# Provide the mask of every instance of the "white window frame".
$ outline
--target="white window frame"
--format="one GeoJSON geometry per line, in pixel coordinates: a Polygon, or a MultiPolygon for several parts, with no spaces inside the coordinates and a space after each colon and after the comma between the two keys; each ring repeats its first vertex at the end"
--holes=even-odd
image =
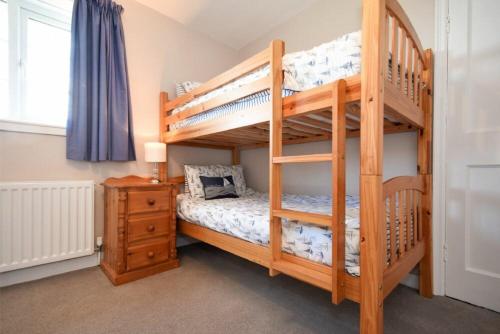
{"type": "Polygon", "coordinates": [[[71,9],[72,1],[68,0],[7,0],[8,5],[9,53],[9,118],[5,119],[0,119],[0,130],[6,131],[34,133],[66,136],[66,127],[57,125],[41,124],[22,119],[26,107],[25,102],[26,89],[25,80],[24,65],[26,62],[27,20],[31,19],[60,28],[70,31],[71,27],[71,9]]]}

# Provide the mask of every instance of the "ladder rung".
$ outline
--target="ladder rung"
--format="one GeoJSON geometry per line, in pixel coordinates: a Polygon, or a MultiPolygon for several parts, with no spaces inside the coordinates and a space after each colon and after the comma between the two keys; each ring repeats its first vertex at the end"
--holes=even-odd
{"type": "Polygon", "coordinates": [[[332,155],[333,154],[330,153],[326,154],[315,154],[307,155],[287,156],[273,157],[273,163],[297,163],[312,162],[316,162],[331,161],[332,159],[332,155]]]}
{"type": "Polygon", "coordinates": [[[306,282],[329,291],[331,291],[332,287],[332,276],[294,263],[283,260],[272,261],[272,267],[278,271],[306,282]]]}
{"type": "Polygon", "coordinates": [[[323,226],[330,227],[332,226],[332,216],[320,214],[304,212],[284,209],[274,209],[273,212],[273,216],[283,218],[291,219],[323,226]]]}

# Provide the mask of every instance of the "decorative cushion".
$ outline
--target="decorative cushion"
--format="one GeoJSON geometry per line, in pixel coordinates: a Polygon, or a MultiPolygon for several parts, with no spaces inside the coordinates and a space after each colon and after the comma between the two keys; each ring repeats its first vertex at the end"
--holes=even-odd
{"type": "Polygon", "coordinates": [[[234,183],[236,192],[238,196],[243,196],[246,192],[246,183],[243,172],[243,169],[241,165],[228,166],[222,165],[196,166],[197,165],[185,165],[185,193],[196,198],[204,198],[205,196],[203,186],[199,176],[219,177],[223,177],[228,175],[232,176],[234,183]]]}
{"type": "Polygon", "coordinates": [[[200,179],[203,185],[204,189],[205,196],[205,200],[217,199],[228,198],[237,198],[239,197],[236,193],[235,187],[232,176],[228,175],[223,177],[214,177],[200,176],[200,179]]]}

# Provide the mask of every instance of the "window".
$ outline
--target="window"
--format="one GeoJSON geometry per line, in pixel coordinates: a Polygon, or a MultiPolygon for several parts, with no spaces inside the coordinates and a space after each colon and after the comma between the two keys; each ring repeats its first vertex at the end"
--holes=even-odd
{"type": "Polygon", "coordinates": [[[0,130],[6,130],[48,133],[53,134],[64,134],[68,110],[69,86],[70,38],[71,0],[0,0],[0,130]]]}

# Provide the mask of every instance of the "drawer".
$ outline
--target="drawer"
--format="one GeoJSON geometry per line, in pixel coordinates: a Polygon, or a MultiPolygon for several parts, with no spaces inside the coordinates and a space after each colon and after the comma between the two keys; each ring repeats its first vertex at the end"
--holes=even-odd
{"type": "Polygon", "coordinates": [[[155,215],[143,216],[131,218],[128,221],[128,241],[132,242],[144,239],[162,236],[163,235],[167,235],[170,224],[171,216],[164,214],[160,215],[156,214],[155,215]]]}
{"type": "Polygon", "coordinates": [[[165,237],[161,239],[158,239],[158,241],[146,243],[128,248],[127,255],[127,270],[132,270],[152,265],[168,260],[168,241],[165,237]]]}
{"type": "Polygon", "coordinates": [[[149,212],[162,211],[170,209],[170,196],[171,192],[167,190],[165,191],[132,191],[128,193],[128,211],[130,214],[134,213],[149,212]]]}

